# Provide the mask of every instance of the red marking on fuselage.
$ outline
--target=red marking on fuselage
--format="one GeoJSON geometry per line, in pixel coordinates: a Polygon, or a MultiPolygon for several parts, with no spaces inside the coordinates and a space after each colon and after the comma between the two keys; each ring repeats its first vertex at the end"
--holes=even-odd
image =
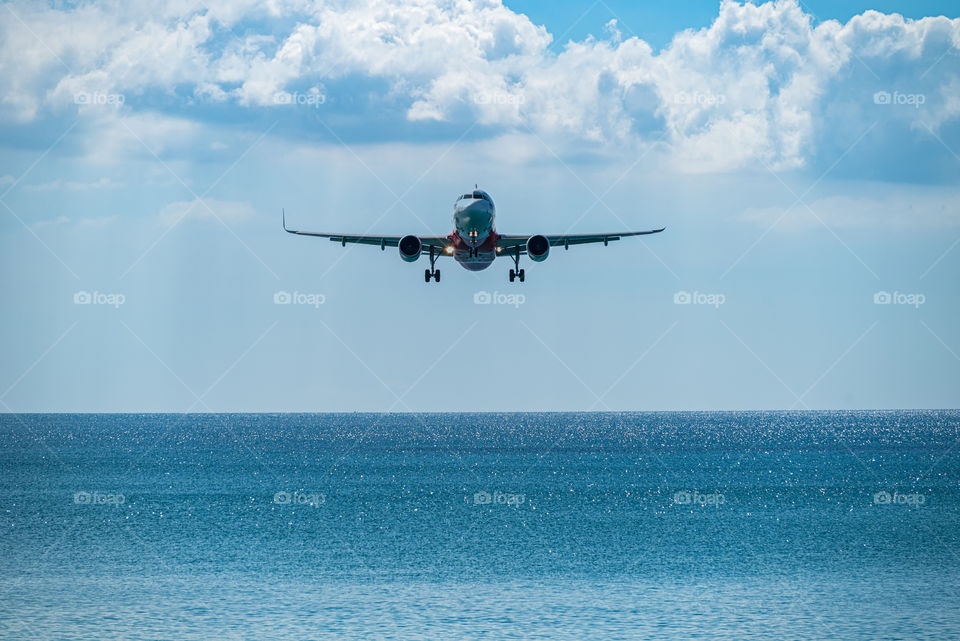
{"type": "MultiPolygon", "coordinates": [[[[497,243],[499,239],[499,234],[494,230],[489,233],[487,237],[482,244],[476,247],[479,252],[489,251],[495,251],[497,243]]],[[[471,249],[471,245],[461,237],[455,229],[449,236],[451,243],[456,251],[471,249]]]]}
{"type": "Polygon", "coordinates": [[[485,269],[491,265],[496,257],[496,249],[499,238],[499,234],[493,229],[480,245],[474,248],[460,236],[455,229],[449,237],[454,248],[453,257],[461,266],[470,271],[479,271],[485,269]]]}

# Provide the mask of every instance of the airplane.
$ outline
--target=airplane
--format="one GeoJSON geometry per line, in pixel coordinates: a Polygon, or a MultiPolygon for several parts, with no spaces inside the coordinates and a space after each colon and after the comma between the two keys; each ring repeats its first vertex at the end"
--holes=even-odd
{"type": "Polygon", "coordinates": [[[525,282],[525,271],[520,266],[520,256],[525,255],[535,262],[542,262],[547,258],[551,247],[563,246],[566,251],[572,245],[603,242],[605,246],[610,242],[626,237],[661,233],[665,228],[641,231],[589,234],[533,235],[501,235],[495,231],[495,205],[490,195],[475,185],[475,189],[462,195],[455,201],[453,217],[454,228],[451,234],[444,236],[429,236],[407,235],[401,236],[355,235],[302,231],[286,228],[285,211],[282,211],[283,228],[287,233],[327,238],[344,246],[348,243],[378,245],[382,251],[387,247],[398,247],[400,257],[407,262],[414,262],[422,255],[429,255],[430,267],[424,271],[425,282],[440,281],[440,270],[434,267],[440,256],[452,256],[461,266],[470,271],[478,271],[488,268],[498,256],[512,258],[515,267],[509,270],[509,281],[525,282]]]}

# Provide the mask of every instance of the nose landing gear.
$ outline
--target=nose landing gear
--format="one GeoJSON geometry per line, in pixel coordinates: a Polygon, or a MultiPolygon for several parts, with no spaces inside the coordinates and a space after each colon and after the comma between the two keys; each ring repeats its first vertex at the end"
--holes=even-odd
{"type": "Polygon", "coordinates": [[[514,283],[515,279],[519,279],[523,283],[525,278],[525,273],[523,269],[515,270],[511,268],[509,272],[509,281],[514,283]]]}

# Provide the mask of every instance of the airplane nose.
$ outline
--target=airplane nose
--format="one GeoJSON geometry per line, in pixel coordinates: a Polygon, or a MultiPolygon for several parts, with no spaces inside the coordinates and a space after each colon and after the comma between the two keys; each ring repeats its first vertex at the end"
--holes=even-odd
{"type": "Polygon", "coordinates": [[[479,226],[482,217],[477,209],[466,208],[460,212],[458,219],[461,226],[467,229],[479,226]]]}
{"type": "Polygon", "coordinates": [[[462,206],[456,214],[456,225],[463,239],[470,245],[474,247],[478,246],[487,237],[491,224],[491,209],[489,203],[483,200],[478,200],[462,206]]]}

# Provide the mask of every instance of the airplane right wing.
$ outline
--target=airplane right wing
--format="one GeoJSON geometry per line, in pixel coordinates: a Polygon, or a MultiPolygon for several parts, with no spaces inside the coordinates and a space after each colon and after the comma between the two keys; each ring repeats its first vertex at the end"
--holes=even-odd
{"type": "MultiPolygon", "coordinates": [[[[383,250],[387,247],[398,247],[403,236],[357,235],[293,230],[286,227],[285,222],[285,212],[283,212],[283,229],[288,233],[307,236],[326,238],[334,242],[338,242],[343,246],[349,243],[354,244],[373,245],[378,246],[383,250]]],[[[449,236],[417,236],[422,244],[422,254],[429,254],[432,247],[435,254],[440,255],[447,246],[451,244],[449,236]]]]}

